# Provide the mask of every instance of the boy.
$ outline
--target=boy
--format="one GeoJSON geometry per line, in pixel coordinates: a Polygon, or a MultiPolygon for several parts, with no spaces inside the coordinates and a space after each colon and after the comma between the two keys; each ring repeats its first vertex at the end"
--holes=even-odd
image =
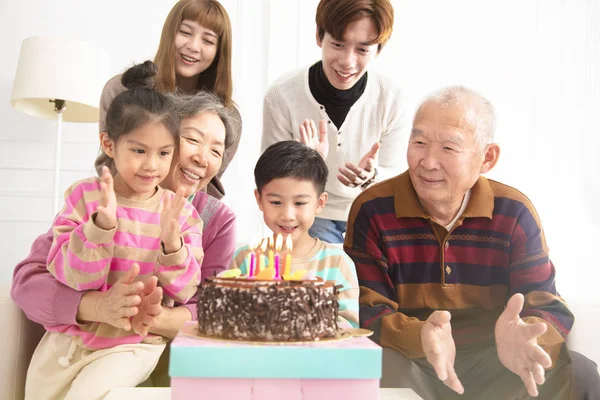
{"type": "MultiPolygon", "coordinates": [[[[358,327],[358,300],[359,294],[358,283],[354,264],[341,248],[331,245],[309,235],[308,231],[314,222],[315,216],[321,212],[326,203],[328,195],[324,190],[327,179],[328,171],[325,162],[318,152],[295,141],[283,141],[275,144],[266,149],[259,159],[254,170],[256,187],[255,195],[259,208],[263,213],[264,221],[275,235],[281,233],[285,239],[291,234],[293,244],[291,272],[303,269],[325,280],[331,280],[342,286],[338,295],[339,311],[342,322],[346,321],[353,327],[358,327]]],[[[230,268],[240,268],[243,274],[247,273],[246,257],[250,249],[246,246],[236,251],[230,268]]]]}
{"type": "Polygon", "coordinates": [[[343,243],[346,221],[351,204],[358,194],[377,179],[387,179],[402,172],[406,165],[400,154],[405,154],[409,133],[410,123],[402,91],[389,79],[369,68],[389,39],[393,31],[394,11],[390,0],[320,0],[316,13],[316,42],[322,51],[320,60],[311,66],[277,80],[268,90],[264,97],[262,149],[282,140],[302,139],[307,130],[316,130],[315,124],[321,124],[319,151],[323,153],[330,172],[326,189],[329,195],[329,202],[310,230],[310,234],[330,243],[343,243]]]}

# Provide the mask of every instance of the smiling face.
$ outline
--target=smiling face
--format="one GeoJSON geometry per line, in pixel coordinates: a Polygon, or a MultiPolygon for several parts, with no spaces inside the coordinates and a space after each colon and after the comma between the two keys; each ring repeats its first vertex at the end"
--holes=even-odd
{"type": "Polygon", "coordinates": [[[378,36],[375,26],[371,19],[367,18],[363,18],[353,23],[349,24],[344,34],[343,40],[339,41],[332,37],[329,33],[325,32],[322,41],[319,37],[317,31],[317,43],[322,49],[322,60],[324,73],[332,86],[339,90],[347,90],[353,87],[356,83],[365,73],[369,64],[377,56],[378,44],[371,44],[378,36]]]}
{"type": "Polygon", "coordinates": [[[102,132],[100,136],[101,144],[107,155],[114,159],[117,174],[114,179],[114,188],[116,193],[121,196],[133,200],[146,200],[154,194],[158,185],[164,180],[169,171],[175,148],[175,140],[172,133],[161,123],[149,122],[120,137],[115,144],[109,137],[106,132],[102,132]]]}
{"type": "Polygon", "coordinates": [[[295,250],[306,246],[307,242],[312,240],[308,234],[309,228],[313,225],[315,217],[324,208],[327,198],[327,193],[318,194],[313,182],[289,177],[272,180],[262,187],[261,193],[255,190],[255,196],[259,207],[263,214],[264,222],[273,232],[275,236],[280,233],[285,237],[291,235],[295,250]]]}
{"type": "Polygon", "coordinates": [[[195,78],[210,67],[214,60],[217,53],[219,37],[213,31],[206,29],[194,21],[188,20],[183,20],[175,37],[175,53],[176,73],[180,79],[186,79],[195,78]]]}
{"type": "Polygon", "coordinates": [[[225,148],[225,142],[226,132],[224,124],[217,114],[206,112],[193,117],[182,120],[180,127],[180,146],[172,164],[170,173],[163,183],[164,187],[174,191],[181,187],[185,187],[185,195],[189,196],[207,186],[210,181],[220,169],[225,148]]]}
{"type": "Polygon", "coordinates": [[[414,120],[407,155],[410,177],[420,202],[428,209],[458,209],[466,192],[472,188],[481,174],[487,172],[496,164],[499,149],[497,145],[491,144],[482,149],[476,139],[478,121],[476,108],[466,103],[461,103],[445,107],[431,101],[420,106],[414,120]]]}

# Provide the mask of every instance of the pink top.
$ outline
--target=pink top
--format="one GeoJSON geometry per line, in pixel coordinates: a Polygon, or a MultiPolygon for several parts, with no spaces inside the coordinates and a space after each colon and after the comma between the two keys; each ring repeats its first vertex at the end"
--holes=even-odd
{"type": "Polygon", "coordinates": [[[179,218],[180,237],[182,245],[178,251],[167,255],[161,248],[161,212],[166,196],[174,198],[175,194],[160,187],[148,200],[138,201],[127,200],[117,195],[116,226],[108,231],[96,226],[94,218],[101,194],[99,178],[94,177],[77,182],[68,189],[65,196],[65,205],[53,222],[54,239],[47,261],[48,270],[62,283],[77,290],[89,290],[106,291],[128,271],[136,261],[140,267],[138,279],[156,275],[167,296],[174,300],[185,303],[195,294],[199,281],[200,266],[204,257],[201,240],[203,223],[198,214],[191,204],[186,202],[179,218]]]}
{"type": "MultiPolygon", "coordinates": [[[[46,233],[41,235],[34,241],[29,256],[15,267],[11,295],[16,304],[22,309],[30,320],[46,326],[70,324],[77,324],[76,317],[80,299],[84,292],[77,291],[57,281],[48,271],[46,267],[46,260],[49,254],[53,238],[52,229],[46,233]]],[[[229,207],[203,192],[198,192],[192,200],[192,204],[199,214],[204,223],[204,228],[202,238],[202,246],[204,250],[204,258],[200,271],[200,280],[228,268],[235,248],[235,216],[229,207]]],[[[197,311],[196,300],[193,298],[183,305],[189,309],[193,319],[197,319],[197,311]]]]}

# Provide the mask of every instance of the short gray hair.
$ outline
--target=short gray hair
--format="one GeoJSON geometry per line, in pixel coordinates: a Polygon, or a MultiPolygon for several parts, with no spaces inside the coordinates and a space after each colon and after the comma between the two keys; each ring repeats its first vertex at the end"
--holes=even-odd
{"type": "Polygon", "coordinates": [[[431,102],[435,103],[443,107],[448,107],[461,104],[468,104],[476,108],[478,117],[477,128],[475,140],[481,149],[493,142],[496,126],[496,117],[495,110],[491,102],[484,97],[479,93],[463,86],[449,86],[435,92],[428,96],[419,106],[418,111],[425,104],[431,102]]]}
{"type": "Polygon", "coordinates": [[[233,106],[230,108],[226,107],[220,98],[216,95],[210,92],[204,91],[200,91],[194,94],[172,93],[168,94],[175,106],[181,120],[192,118],[203,113],[208,112],[216,114],[224,124],[226,133],[225,142],[225,148],[226,150],[235,143],[239,142],[239,137],[241,130],[241,118],[239,112],[233,106]]]}

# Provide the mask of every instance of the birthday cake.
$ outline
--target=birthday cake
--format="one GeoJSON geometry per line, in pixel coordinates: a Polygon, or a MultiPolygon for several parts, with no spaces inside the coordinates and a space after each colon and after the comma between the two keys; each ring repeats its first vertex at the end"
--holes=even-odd
{"type": "Polygon", "coordinates": [[[316,278],[305,280],[264,280],[240,276],[238,277],[217,277],[209,278],[200,285],[198,292],[198,326],[201,334],[210,337],[248,341],[280,341],[284,342],[311,341],[335,337],[338,329],[337,323],[338,315],[337,289],[332,282],[316,278]]]}

